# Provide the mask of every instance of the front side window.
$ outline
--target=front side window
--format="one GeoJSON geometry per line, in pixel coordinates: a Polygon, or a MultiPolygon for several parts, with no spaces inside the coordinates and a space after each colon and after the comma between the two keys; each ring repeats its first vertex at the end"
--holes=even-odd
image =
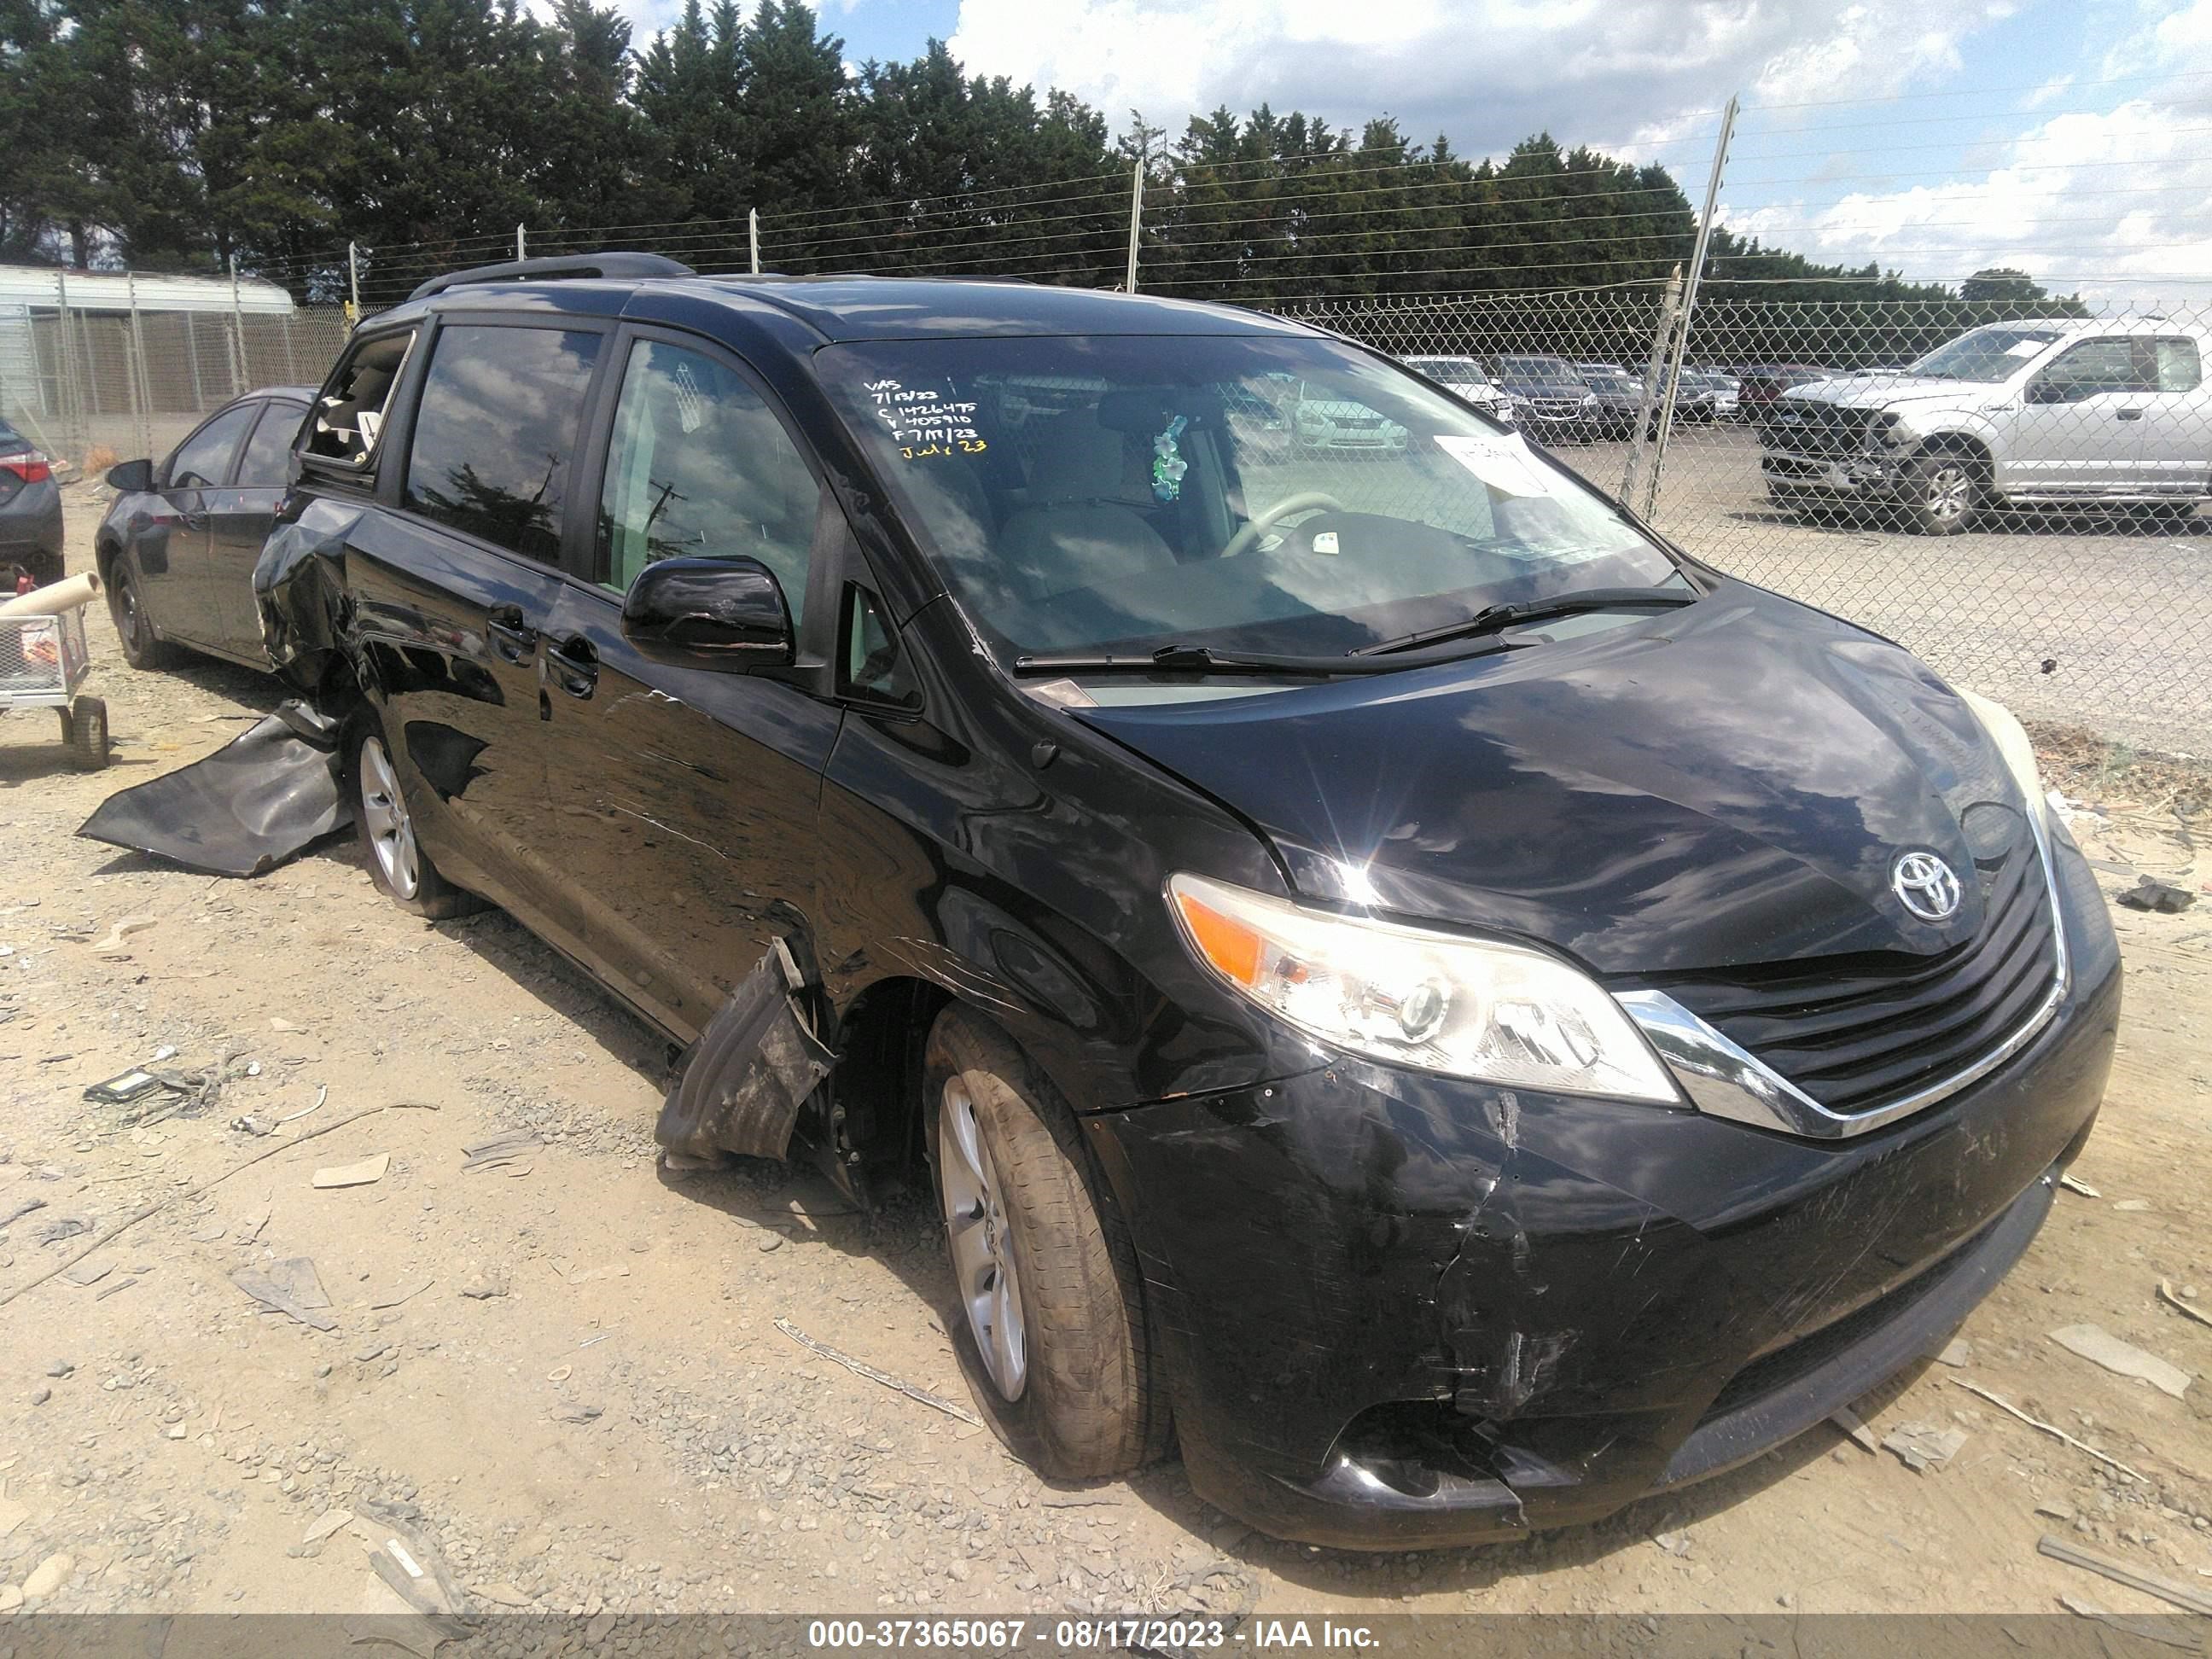
{"type": "Polygon", "coordinates": [[[365,468],[374,456],[389,401],[416,337],[412,331],[364,340],[352,349],[317,400],[307,434],[307,454],[365,468]]]}
{"type": "Polygon", "coordinates": [[[457,325],[439,331],[414,424],[405,483],[404,505],[419,514],[533,559],[551,562],[559,557],[565,486],[600,337],[597,332],[522,326],[457,325]]]}
{"type": "Polygon", "coordinates": [[[2135,342],[2126,337],[2107,337],[2082,342],[2063,352],[2040,377],[2046,385],[2057,389],[2066,402],[2108,392],[2122,392],[2145,389],[2136,360],[2135,342]]]}
{"type": "Polygon", "coordinates": [[[217,488],[227,483],[232,457],[245,430],[260,411],[260,404],[250,402],[223,412],[186,440],[172,458],[166,474],[167,487],[176,489],[217,488]]]}
{"type": "Polygon", "coordinates": [[[801,454],[764,398],[725,362],[705,354],[660,341],[640,341],[632,348],[617,406],[597,521],[597,580],[620,592],[650,562],[670,557],[754,556],[776,574],[796,624],[803,612],[820,492],[801,454]]]}
{"type": "Polygon", "coordinates": [[[1657,586],[1674,576],[1675,565],[1603,499],[1419,377],[1334,342],[1243,336],[965,339],[841,344],[817,354],[818,373],[949,584],[991,643],[1009,653],[1146,652],[1170,643],[1300,654],[1338,654],[1468,621],[1486,606],[1600,586],[1657,586]]]}

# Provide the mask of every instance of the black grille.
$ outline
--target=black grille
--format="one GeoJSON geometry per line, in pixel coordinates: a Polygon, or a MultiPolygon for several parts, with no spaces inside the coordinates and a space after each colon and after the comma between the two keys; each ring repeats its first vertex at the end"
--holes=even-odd
{"type": "Polygon", "coordinates": [[[2013,849],[1982,872],[1985,915],[1977,937],[1933,958],[1878,952],[1776,964],[1723,976],[1686,977],[1651,981],[1821,1104],[1837,1113],[1866,1110],[1967,1067],[2025,1023],[2049,992],[2057,971],[2057,939],[2039,852],[2025,835],[2013,849]]]}
{"type": "Polygon", "coordinates": [[[1778,399],[1770,406],[1763,422],[1762,441],[1766,447],[1802,454],[1843,454],[1861,453],[1865,447],[1868,428],[1876,411],[1850,409],[1817,402],[1778,399]]]}

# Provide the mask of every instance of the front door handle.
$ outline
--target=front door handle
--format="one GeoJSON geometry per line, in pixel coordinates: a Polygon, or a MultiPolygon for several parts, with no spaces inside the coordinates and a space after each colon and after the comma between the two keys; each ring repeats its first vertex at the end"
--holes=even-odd
{"type": "Polygon", "coordinates": [[[2123,408],[2116,411],[2116,419],[2124,422],[2140,420],[2145,412],[2142,408],[2123,408]]]}
{"type": "Polygon", "coordinates": [[[518,665],[526,661],[537,646],[538,632],[528,625],[519,605],[507,605],[493,608],[487,615],[486,626],[494,651],[507,662],[518,665]]]}
{"type": "Polygon", "coordinates": [[[545,661],[547,674],[566,694],[579,699],[589,699],[595,689],[599,668],[596,653],[586,639],[576,635],[546,652],[545,661]]]}

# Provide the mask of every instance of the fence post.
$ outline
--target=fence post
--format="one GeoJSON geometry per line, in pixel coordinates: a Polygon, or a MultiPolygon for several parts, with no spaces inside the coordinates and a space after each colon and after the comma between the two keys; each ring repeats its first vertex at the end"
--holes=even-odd
{"type": "Polygon", "coordinates": [[[515,233],[515,258],[519,261],[527,258],[526,226],[518,222],[515,233]]]}
{"type": "Polygon", "coordinates": [[[1627,453],[1619,499],[1625,504],[1633,501],[1648,436],[1652,430],[1654,399],[1658,397],[1662,376],[1683,284],[1683,268],[1677,263],[1663,293],[1644,379],[1644,393],[1638,410],[1638,424],[1627,453]]]}
{"type": "Polygon", "coordinates": [[[1733,94],[1724,109],[1708,182],[1666,380],[1643,515],[1648,522],[1655,519],[1659,482],[1672,422],[1680,376],[1714,220],[1716,204],[1734,125],[1740,106],[1740,97],[1733,94]]]}
{"type": "Polygon", "coordinates": [[[348,321],[349,325],[357,323],[360,318],[360,303],[358,274],[357,244],[349,240],[347,251],[349,284],[348,321]]]}
{"type": "Polygon", "coordinates": [[[204,410],[206,406],[197,344],[196,313],[188,309],[183,313],[186,340],[186,355],[190,368],[192,400],[195,410],[204,410]]]}
{"type": "Polygon", "coordinates": [[[1145,173],[1145,156],[1140,153],[1133,166],[1132,193],[1124,291],[1132,294],[1137,293],[1139,252],[1141,225],[1142,197],[1145,173]]]}
{"type": "Polygon", "coordinates": [[[57,343],[56,361],[59,414],[65,442],[70,445],[80,465],[89,447],[88,430],[83,418],[83,392],[78,369],[79,356],[70,319],[64,270],[57,268],[57,343]]]}
{"type": "Polygon", "coordinates": [[[233,319],[236,353],[234,374],[234,395],[243,394],[249,387],[250,370],[247,359],[241,296],[234,252],[229,257],[229,271],[233,303],[233,319]]]}
{"type": "Polygon", "coordinates": [[[136,432],[141,451],[151,453],[150,406],[152,398],[150,379],[147,370],[142,322],[136,295],[135,270],[126,270],[126,293],[129,307],[129,321],[126,337],[129,361],[126,365],[136,432]]]}
{"type": "Polygon", "coordinates": [[[761,274],[761,270],[758,214],[757,209],[748,209],[748,229],[750,273],[756,276],[761,274]]]}

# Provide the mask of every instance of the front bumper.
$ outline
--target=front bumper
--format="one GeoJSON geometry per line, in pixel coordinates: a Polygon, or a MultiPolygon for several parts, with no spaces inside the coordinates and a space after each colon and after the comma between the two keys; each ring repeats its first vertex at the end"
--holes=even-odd
{"type": "Polygon", "coordinates": [[[1682,1110],[1500,1090],[1334,1058],[1307,1074],[1228,1094],[1152,1104],[1085,1121],[1132,1218],[1169,1374],[1188,1473],[1202,1496],[1265,1532],[1345,1548],[1401,1548],[1474,1543],[1601,1517],[1641,1496],[1722,1472],[1787,1440],[1939,1346],[2027,1247],[2048,1210],[2056,1173],[2080,1150],[2100,1101],[2118,1013],[2118,957],[2103,903],[2078,853],[2061,844],[2061,898],[2075,969],[2069,999],[2033,1043],[2002,1067],[1928,1111],[1851,1141],[1814,1143],[1682,1110]]]}
{"type": "Polygon", "coordinates": [[[1895,495],[1901,476],[1897,459],[1860,452],[1808,454],[1763,447],[1760,460],[1762,476],[1770,487],[1790,492],[1831,496],[1889,499],[1895,495]]]}

